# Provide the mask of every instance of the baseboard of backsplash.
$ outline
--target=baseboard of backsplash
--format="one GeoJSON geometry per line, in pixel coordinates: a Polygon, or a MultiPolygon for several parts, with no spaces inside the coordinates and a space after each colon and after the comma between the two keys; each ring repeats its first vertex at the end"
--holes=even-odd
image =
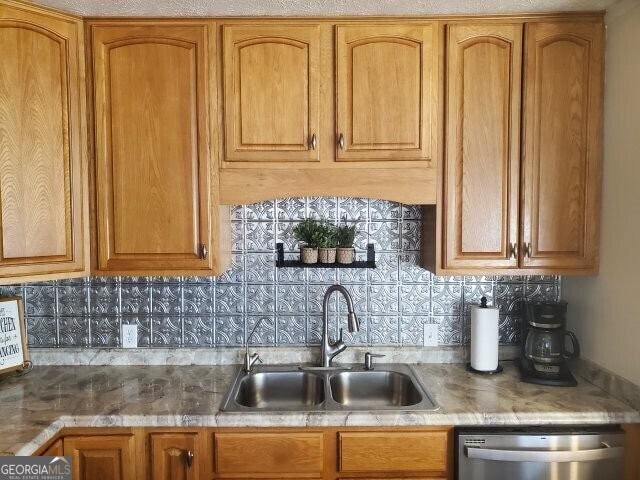
{"type": "MultiPolygon", "coordinates": [[[[175,348],[102,349],[52,348],[40,348],[29,351],[34,365],[216,365],[241,364],[244,348],[203,348],[197,349],[175,348]]],[[[419,347],[378,347],[354,346],[341,353],[335,363],[361,363],[366,352],[378,353],[386,356],[379,361],[383,363],[463,363],[469,360],[469,346],[419,347]]],[[[258,352],[266,364],[296,364],[316,362],[319,356],[319,347],[299,348],[251,346],[251,353],[258,352]]],[[[500,346],[500,358],[504,360],[515,359],[520,347],[511,345],[500,346]]]]}
{"type": "Polygon", "coordinates": [[[614,397],[628,404],[637,410],[640,410],[640,387],[632,382],[624,378],[588,359],[579,359],[571,362],[571,371],[597,386],[614,397]]]}

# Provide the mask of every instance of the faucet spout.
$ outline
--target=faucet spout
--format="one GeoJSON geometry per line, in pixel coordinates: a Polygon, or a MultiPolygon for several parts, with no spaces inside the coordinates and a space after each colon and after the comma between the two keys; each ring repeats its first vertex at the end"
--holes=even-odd
{"type": "Polygon", "coordinates": [[[330,367],[334,357],[347,348],[342,339],[342,328],[340,331],[340,338],[335,343],[331,343],[329,339],[328,326],[329,321],[328,317],[329,303],[330,298],[333,292],[338,291],[343,295],[347,304],[348,316],[348,328],[350,332],[355,332],[359,331],[359,322],[355,313],[352,299],[348,291],[342,285],[336,284],[328,288],[325,294],[323,302],[323,325],[322,350],[321,367],[330,367]]]}

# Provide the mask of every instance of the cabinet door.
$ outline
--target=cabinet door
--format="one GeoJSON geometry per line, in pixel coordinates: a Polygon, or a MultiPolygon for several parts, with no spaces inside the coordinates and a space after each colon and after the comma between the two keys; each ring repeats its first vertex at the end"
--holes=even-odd
{"type": "Polygon", "coordinates": [[[464,25],[449,25],[447,34],[446,81],[446,141],[443,187],[443,262],[445,268],[516,268],[518,259],[511,249],[518,243],[520,94],[521,86],[522,27],[518,25],[464,25]]]}
{"type": "Polygon", "coordinates": [[[603,69],[603,25],[596,23],[541,23],[526,25],[525,51],[523,123],[523,183],[524,193],[523,216],[523,267],[539,267],[597,269],[598,254],[601,175],[602,97],[603,69]]]}
{"type": "Polygon", "coordinates": [[[130,480],[135,479],[135,466],[134,439],[133,435],[106,435],[102,436],[74,436],[64,438],[64,455],[72,457],[73,480],[130,480]]]}
{"type": "Polygon", "coordinates": [[[148,271],[207,270],[214,266],[211,244],[211,154],[209,146],[209,79],[208,26],[200,24],[189,25],[139,24],[126,26],[92,25],[96,130],[96,181],[98,269],[114,271],[148,271]]]}
{"type": "Polygon", "coordinates": [[[56,14],[20,3],[6,2],[0,8],[0,222],[0,283],[15,283],[18,277],[32,277],[36,279],[82,276],[86,274],[88,249],[85,243],[87,226],[86,150],[84,115],[82,61],[82,22],[72,17],[56,14]]]}
{"type": "Polygon", "coordinates": [[[433,153],[437,101],[436,82],[437,64],[435,26],[430,24],[394,26],[337,26],[336,62],[337,68],[337,160],[431,160],[433,153]]]}
{"type": "Polygon", "coordinates": [[[224,83],[226,161],[243,161],[319,161],[318,129],[319,125],[319,25],[296,26],[280,24],[270,26],[244,26],[240,25],[224,26],[224,83]]]}
{"type": "Polygon", "coordinates": [[[196,453],[197,437],[197,433],[159,433],[150,435],[151,453],[151,477],[155,480],[195,480],[199,477],[198,473],[199,457],[196,453]]]}

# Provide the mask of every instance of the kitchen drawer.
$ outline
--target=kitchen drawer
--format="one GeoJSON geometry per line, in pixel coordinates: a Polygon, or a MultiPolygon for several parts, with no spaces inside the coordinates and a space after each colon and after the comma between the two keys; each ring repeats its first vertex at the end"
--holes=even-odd
{"type": "Polygon", "coordinates": [[[338,434],[339,459],[338,470],[342,472],[439,471],[447,471],[447,441],[448,435],[446,431],[419,432],[403,431],[405,432],[346,432],[338,434]]]}
{"type": "Polygon", "coordinates": [[[245,473],[268,474],[279,473],[300,474],[323,473],[323,432],[314,433],[223,433],[215,434],[215,464],[216,472],[222,474],[226,473],[233,474],[245,473]]]}

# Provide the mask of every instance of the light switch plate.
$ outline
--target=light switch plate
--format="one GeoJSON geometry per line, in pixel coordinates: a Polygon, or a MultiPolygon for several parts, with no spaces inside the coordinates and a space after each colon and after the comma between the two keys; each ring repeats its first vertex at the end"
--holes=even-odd
{"type": "Polygon", "coordinates": [[[122,324],[122,348],[137,348],[138,344],[137,342],[138,334],[138,326],[134,324],[132,325],[122,324]]]}
{"type": "Polygon", "coordinates": [[[424,329],[423,346],[438,346],[438,330],[439,324],[423,324],[424,329]]]}

